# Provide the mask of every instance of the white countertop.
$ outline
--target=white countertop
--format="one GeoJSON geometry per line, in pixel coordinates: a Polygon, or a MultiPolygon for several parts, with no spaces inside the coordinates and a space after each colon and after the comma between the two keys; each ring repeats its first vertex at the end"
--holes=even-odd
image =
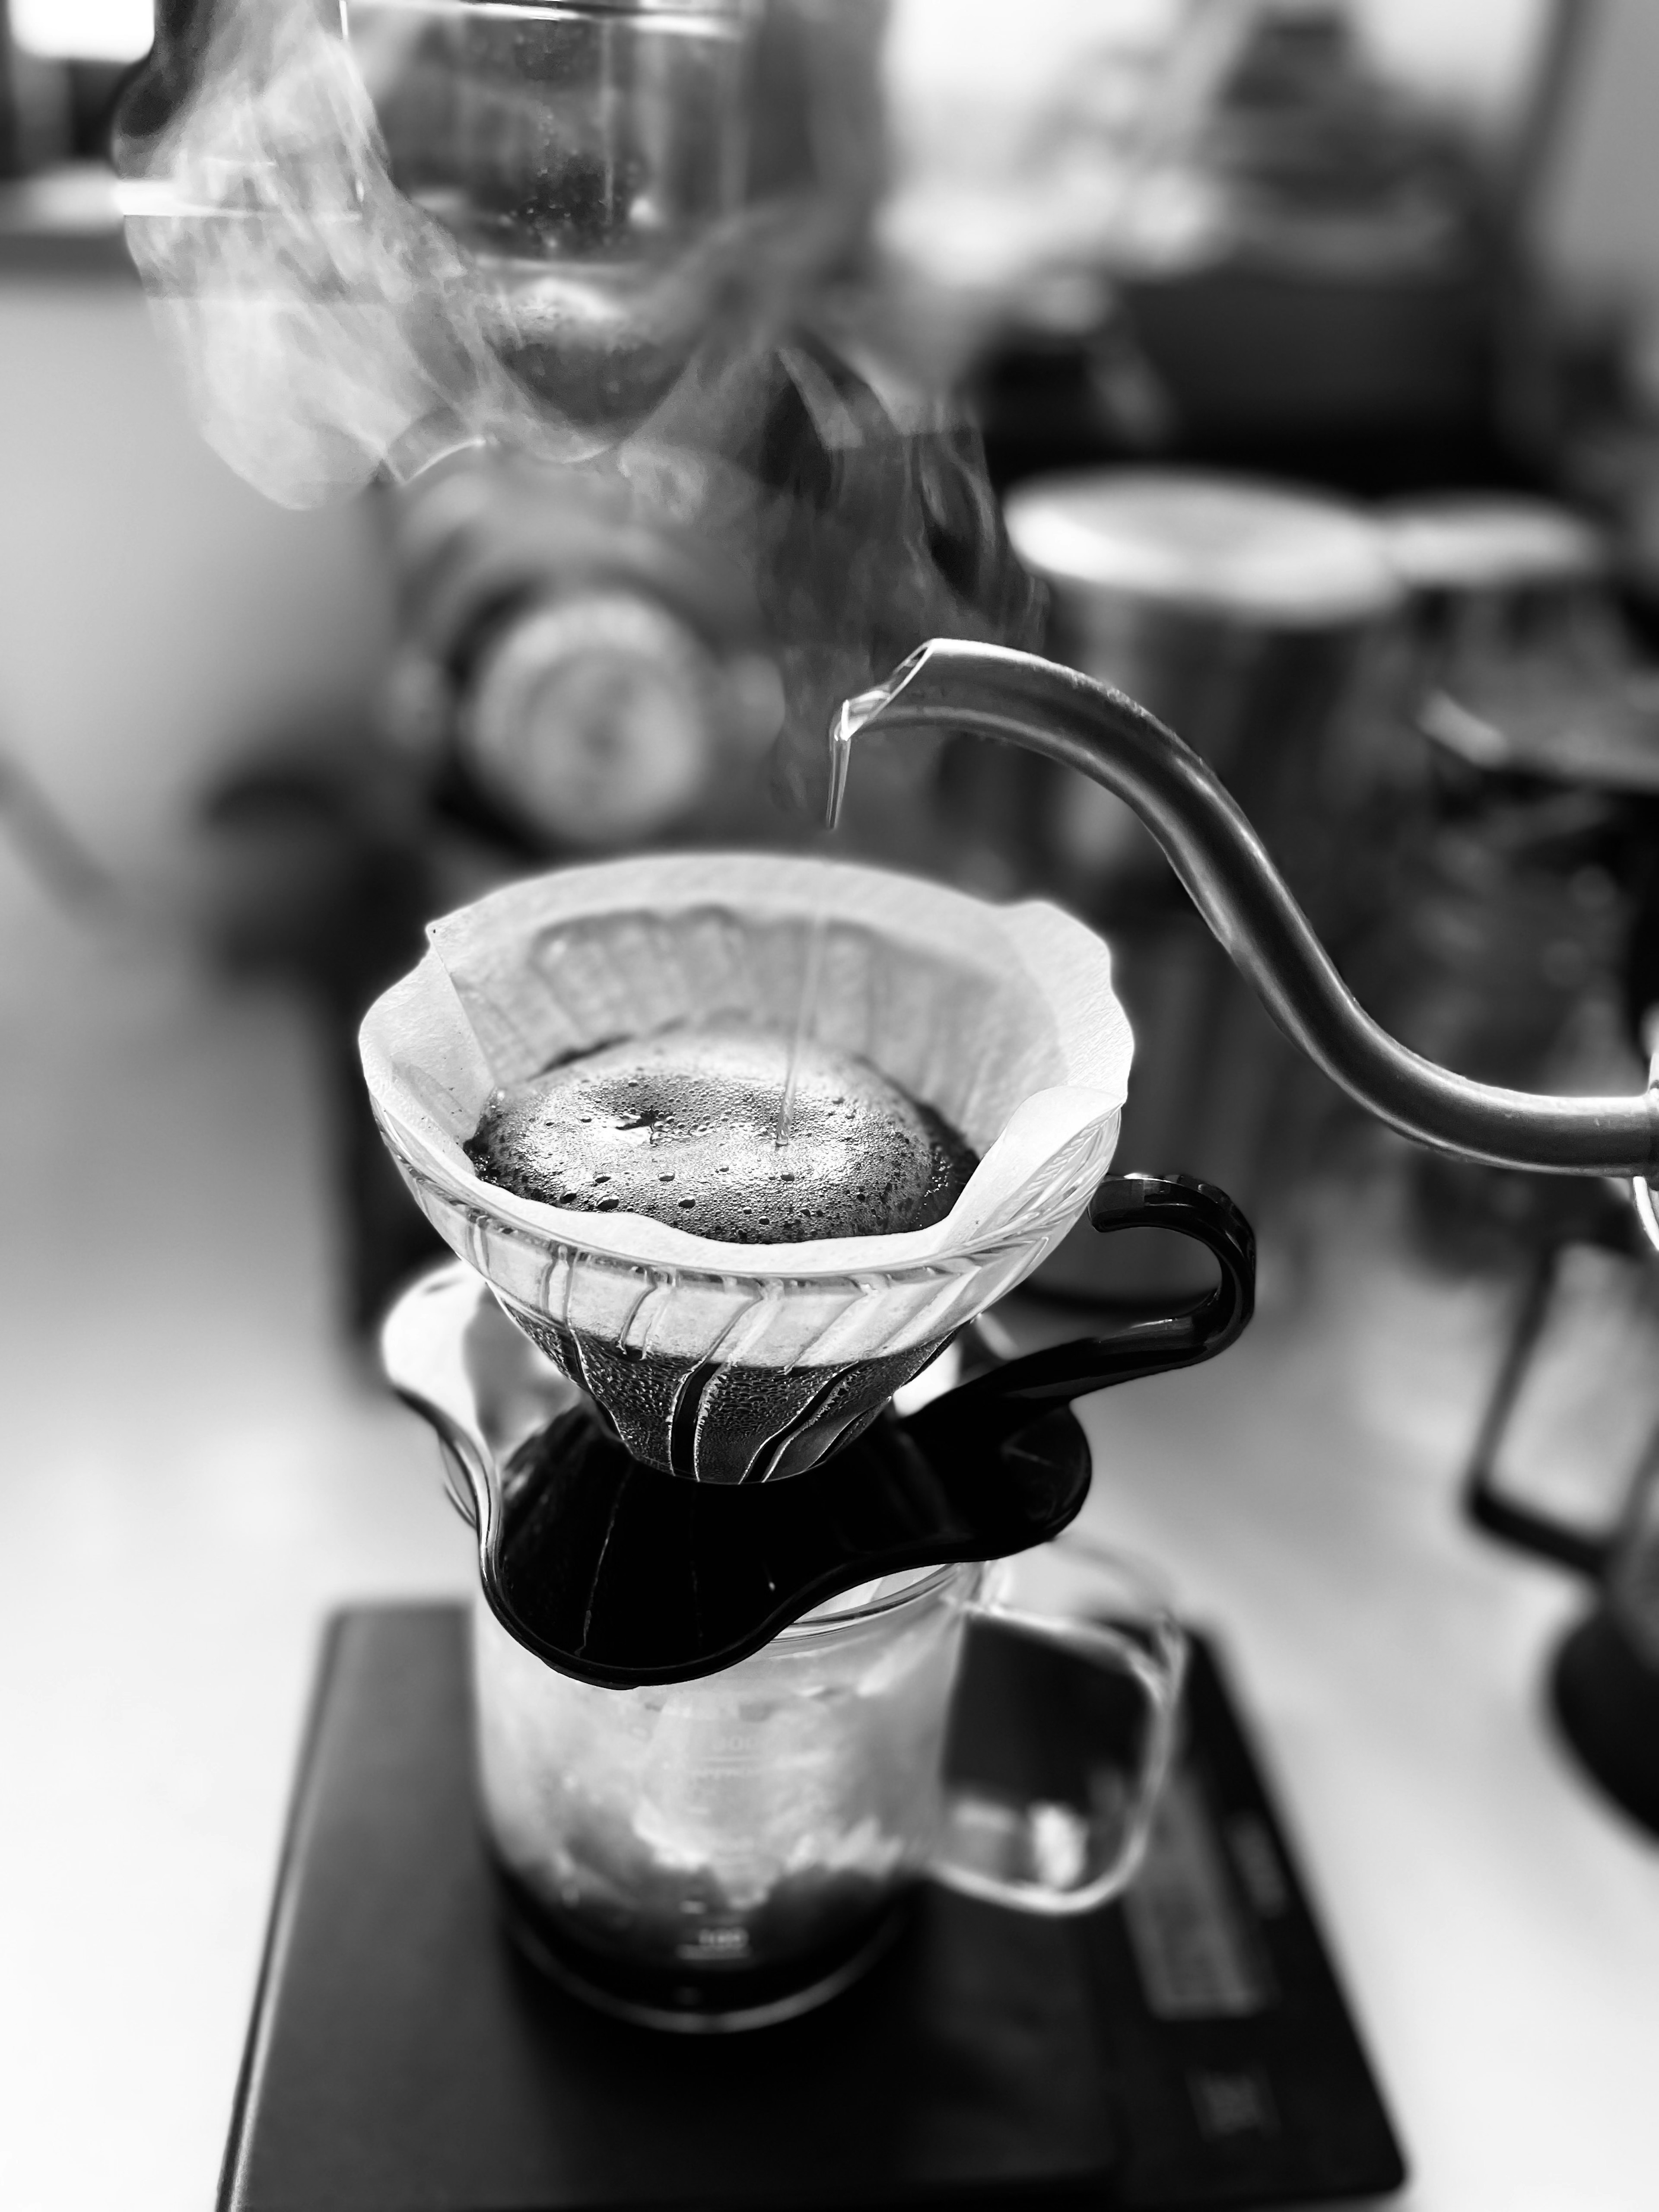
{"type": "Polygon", "coordinates": [[[1292,1309],[1268,1315],[1214,1368],[1154,1380],[1097,1398],[1086,1413],[1097,1469],[1088,1512],[1095,1531],[1168,1564],[1194,1618],[1218,1626],[1410,2160],[1413,2184],[1395,2203],[1413,2212],[1650,2212],[1659,2198],[1652,2117],[1659,2065],[1659,1848],[1594,1796],[1552,1735],[1542,1692],[1548,1655],[1586,1599],[1565,1577],[1492,1547],[1459,1522],[1454,1492],[1493,1367],[1495,1311],[1486,1295],[1437,1282],[1371,1239],[1364,1218],[1329,1234],[1292,1309]]]}
{"type": "MultiPolygon", "coordinates": [[[[468,1534],[441,1500],[429,1439],[339,1348],[321,1102],[304,1020],[276,996],[228,994],[164,943],[100,936],[50,914],[0,851],[0,1141],[6,1150],[0,1348],[8,1435],[0,1483],[0,2201],[9,2212],[191,2212],[211,2204],[321,1614],[349,1598],[461,1592],[471,1580],[468,1534]]],[[[1540,1718],[1540,1669],[1579,1599],[1559,1577],[1492,1550],[1458,1525],[1450,1491],[1491,1359],[1491,1302],[1417,1274],[1364,1218],[1327,1224],[1309,1284],[1214,1369],[1121,1389],[1089,1410],[1099,1466],[1089,1525],[1165,1563],[1196,1615],[1220,1629],[1412,2160],[1411,2212],[1650,2212],[1659,2194],[1651,2113],[1659,2052],[1659,1854],[1582,1788],[1540,1718]]]]}

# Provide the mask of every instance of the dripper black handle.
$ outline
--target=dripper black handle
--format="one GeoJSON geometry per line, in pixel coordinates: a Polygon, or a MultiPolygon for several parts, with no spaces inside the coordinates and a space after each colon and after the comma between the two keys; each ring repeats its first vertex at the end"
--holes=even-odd
{"type": "Polygon", "coordinates": [[[1223,1190],[1188,1176],[1134,1173],[1106,1177],[1090,1202],[1091,1224],[1102,1234],[1130,1228],[1166,1229],[1200,1242],[1218,1262],[1220,1278],[1213,1289],[1164,1315],[1135,1319],[1109,1335],[1078,1340],[1017,1359],[933,1401],[906,1425],[931,1456],[971,1442],[981,1449],[1012,1435],[1052,1407],[1116,1383],[1203,1362],[1226,1349],[1241,1334],[1255,1311],[1255,1249],[1254,1233],[1243,1215],[1223,1190]]]}

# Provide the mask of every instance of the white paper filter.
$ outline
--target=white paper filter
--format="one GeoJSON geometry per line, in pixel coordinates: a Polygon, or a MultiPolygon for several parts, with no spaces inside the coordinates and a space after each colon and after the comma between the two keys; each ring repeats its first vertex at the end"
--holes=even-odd
{"type": "Polygon", "coordinates": [[[1080,1214],[1114,1151],[1133,1047],[1104,945],[1081,925],[1043,903],[998,908],[937,885],[872,869],[797,858],[697,854],[571,869],[507,888],[430,926],[425,958],[372,1006],[360,1034],[365,1073],[381,1133],[422,1211],[539,1346],[605,1404],[636,1456],[708,1480],[757,1480],[799,1471],[848,1437],[952,1334],[1030,1272],[1080,1214]],[[911,1233],[773,1245],[726,1244],[633,1214],[586,1214],[519,1198],[481,1180],[463,1152],[492,1091],[605,1042],[734,1017],[789,1032],[797,1020],[814,924],[828,915],[815,1037],[860,1055],[957,1127],[981,1162],[945,1220],[911,1233]],[[738,1366],[795,1376],[783,1434],[775,1403],[763,1413],[719,1370],[738,1366]],[[869,1389],[830,1389],[832,1370],[879,1361],[869,1389]],[[641,1354],[685,1371],[641,1392],[641,1354]],[[684,1389],[698,1394],[695,1420],[685,1419],[684,1389]]]}

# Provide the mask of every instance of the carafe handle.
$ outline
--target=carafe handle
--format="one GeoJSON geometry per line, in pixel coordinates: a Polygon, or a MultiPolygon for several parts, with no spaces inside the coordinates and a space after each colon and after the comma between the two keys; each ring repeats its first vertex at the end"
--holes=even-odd
{"type": "Polygon", "coordinates": [[[1103,1235],[1130,1228],[1163,1228],[1198,1241],[1217,1261],[1220,1278],[1213,1289],[1164,1315],[1133,1319],[1109,1334],[1078,1340],[1014,1360],[931,1402],[908,1424],[924,1450],[935,1458],[957,1443],[983,1447],[1011,1436],[1053,1407],[1122,1382],[1203,1362],[1226,1349],[1241,1334],[1254,1313],[1255,1249],[1254,1235],[1246,1218],[1224,1191],[1189,1176],[1131,1173],[1103,1180],[1090,1204],[1089,1220],[1103,1235]]]}
{"type": "Polygon", "coordinates": [[[1047,1917],[1073,1916],[1096,1910],[1124,1890],[1139,1867],[1177,1746],[1181,1697],[1188,1656],[1187,1638],[1167,1606],[1124,1561],[1070,1536],[1060,1539],[1061,1549],[1085,1549],[1096,1567],[1107,1569],[1127,1604],[1111,1603],[1109,1620],[1084,1620],[1011,1606],[993,1591],[969,1601],[970,1613],[1024,1638],[1049,1645],[1133,1684],[1144,1705],[1138,1744],[1126,1774],[1104,1758],[1088,1760],[1085,1805],[1013,1798],[973,1784],[957,1783],[946,1790],[945,1832],[927,1870],[948,1888],[1006,1908],[1047,1917]]]}

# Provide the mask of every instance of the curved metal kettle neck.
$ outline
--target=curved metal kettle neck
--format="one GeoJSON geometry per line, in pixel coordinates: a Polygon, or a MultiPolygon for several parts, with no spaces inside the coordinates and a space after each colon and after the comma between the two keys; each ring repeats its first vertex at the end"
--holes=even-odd
{"type": "Polygon", "coordinates": [[[910,658],[883,684],[843,708],[836,739],[843,744],[863,730],[935,729],[1002,739],[1081,771],[1125,800],[1155,836],[1206,921],[1283,1030],[1338,1085],[1376,1117],[1420,1143],[1493,1165],[1575,1174],[1645,1176],[1659,1171],[1659,1092],[1652,1088],[1633,1097],[1534,1097],[1462,1078],[1410,1052],[1366,1013],[1347,988],[1251,825],[1214,774],[1189,746],[1124,694],[1036,656],[978,643],[934,640],[910,658]]]}

